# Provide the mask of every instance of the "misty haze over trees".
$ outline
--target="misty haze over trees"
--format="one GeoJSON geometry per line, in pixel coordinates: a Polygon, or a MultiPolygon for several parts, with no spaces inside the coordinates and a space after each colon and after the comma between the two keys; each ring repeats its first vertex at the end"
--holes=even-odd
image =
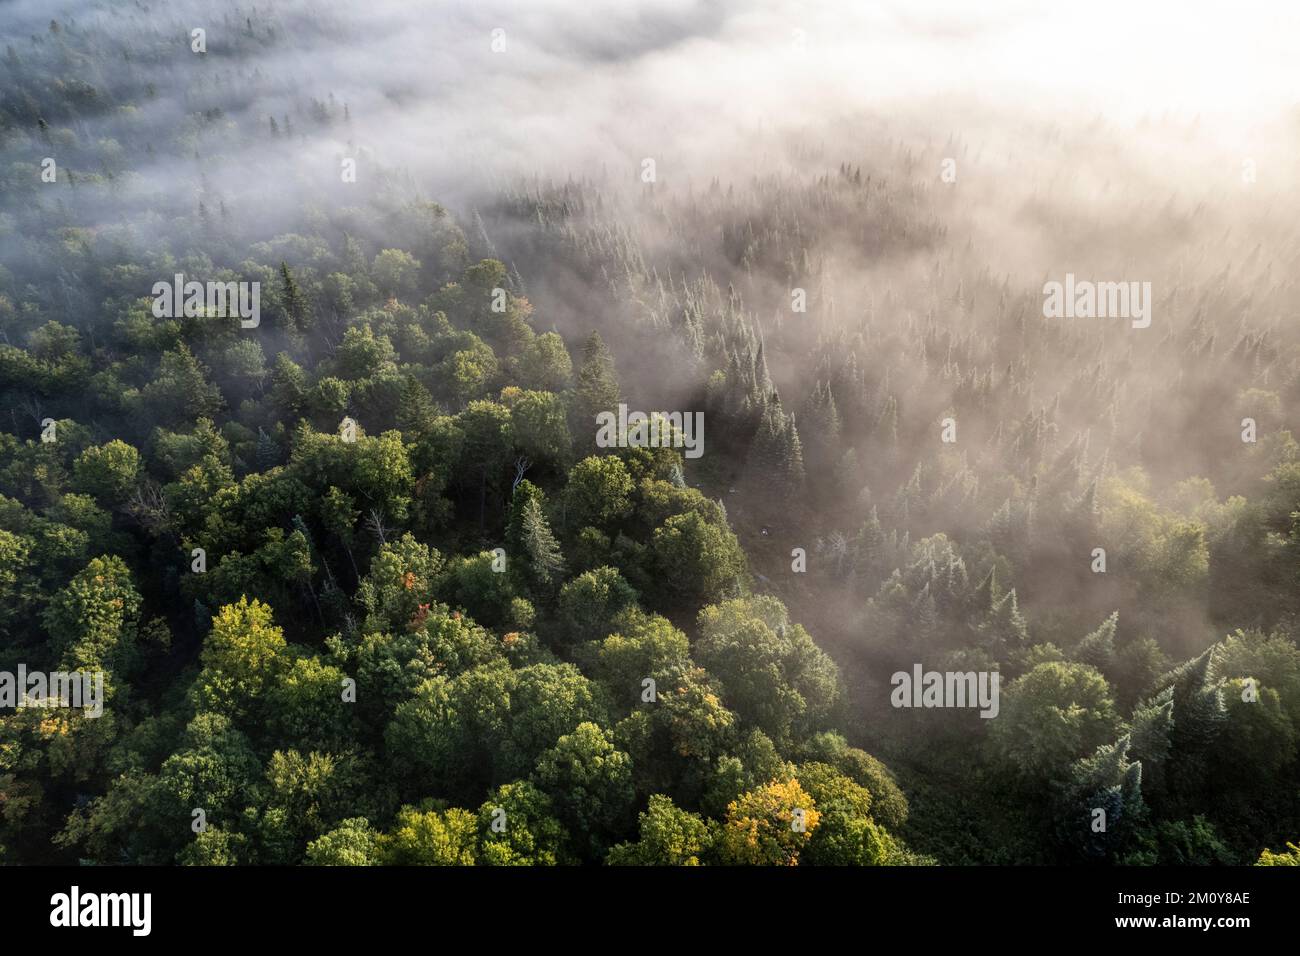
{"type": "Polygon", "coordinates": [[[1300,419],[1296,163],[1300,121],[1276,15],[1221,29],[1219,70],[1239,84],[1232,98],[1162,52],[1123,62],[1090,100],[1064,78],[1079,50],[1060,54],[1060,76],[1008,56],[1083,21],[1030,17],[1023,37],[944,4],[856,11],[832,4],[654,2],[566,11],[563,4],[18,2],[0,6],[0,671],[104,672],[104,716],[32,707],[0,707],[0,862],[7,864],[695,864],[810,865],[1300,863],[1300,419]],[[1149,328],[1120,317],[1046,318],[1043,285],[1067,276],[1151,284],[1149,328]],[[704,413],[702,457],[667,447],[599,447],[595,419],[619,407],[704,413]],[[961,707],[897,707],[893,676],[916,668],[1000,677],[996,716],[961,707]],[[203,283],[258,283],[261,315],[253,328],[228,309],[158,315],[153,288],[178,276],[203,283]]]}

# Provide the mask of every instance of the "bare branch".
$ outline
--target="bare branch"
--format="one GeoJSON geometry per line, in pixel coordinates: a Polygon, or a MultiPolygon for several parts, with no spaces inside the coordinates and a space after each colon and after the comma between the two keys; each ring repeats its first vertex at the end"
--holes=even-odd
{"type": "Polygon", "coordinates": [[[522,480],[525,474],[532,465],[531,461],[523,456],[516,458],[515,465],[516,473],[513,481],[511,490],[512,494],[522,480]]]}

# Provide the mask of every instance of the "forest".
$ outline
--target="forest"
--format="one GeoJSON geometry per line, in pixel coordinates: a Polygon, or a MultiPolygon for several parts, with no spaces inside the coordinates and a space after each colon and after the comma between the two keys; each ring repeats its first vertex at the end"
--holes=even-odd
{"type": "MultiPolygon", "coordinates": [[[[312,63],[346,47],[356,23],[297,4],[16,3],[0,17],[0,672],[102,674],[102,715],[35,704],[0,706],[0,863],[7,865],[1300,865],[1300,345],[1296,195],[1285,178],[1243,196],[1240,161],[1207,186],[1071,173],[1012,150],[981,180],[996,151],[957,130],[933,137],[873,114],[848,139],[745,129],[740,161],[634,161],[526,169],[511,151],[416,157],[420,91],[403,82],[345,94],[368,77],[312,63]],[[1122,318],[1046,317],[1043,283],[1069,274],[1148,283],[1148,326],[1122,318]],[[916,672],[981,675],[995,707],[899,705],[892,679],[916,672]],[[649,440],[605,441],[600,425],[621,411],[681,413],[649,440]],[[181,299],[189,281],[240,294],[181,299]]],[[[1089,164],[1120,154],[1119,127],[1087,127],[1089,164]]],[[[1032,129],[1064,156],[1083,129],[1032,129]]],[[[573,39],[586,63],[636,55],[573,39]]],[[[480,59],[493,56],[490,23],[467,22],[480,59]]],[[[400,9],[378,4],[375,23],[403,23],[400,9]]]]}

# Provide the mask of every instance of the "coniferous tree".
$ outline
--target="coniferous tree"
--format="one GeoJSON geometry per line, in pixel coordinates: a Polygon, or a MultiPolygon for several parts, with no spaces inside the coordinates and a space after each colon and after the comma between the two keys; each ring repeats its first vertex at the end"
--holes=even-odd
{"type": "Polygon", "coordinates": [[[524,551],[524,538],[523,519],[527,505],[532,501],[544,504],[543,492],[532,482],[526,478],[519,481],[512,493],[506,529],[506,544],[510,553],[523,555],[524,551]]]}
{"type": "Polygon", "coordinates": [[[282,261],[279,270],[281,278],[281,303],[287,317],[292,330],[302,332],[309,326],[309,318],[307,302],[297,282],[292,275],[286,263],[282,261]]]}
{"type": "Polygon", "coordinates": [[[973,613],[981,615],[990,612],[995,606],[1000,594],[997,582],[996,565],[993,565],[981,581],[972,592],[970,606],[973,613]]]}
{"type": "Polygon", "coordinates": [[[863,588],[869,591],[874,589],[885,574],[886,542],[877,507],[873,505],[867,518],[859,530],[854,543],[855,558],[853,568],[853,574],[863,588]]]}
{"type": "Polygon", "coordinates": [[[1118,611],[1111,614],[1097,629],[1085,637],[1076,648],[1075,659],[1093,666],[1105,673],[1109,673],[1115,664],[1115,635],[1118,619],[1118,611]]]}
{"type": "Polygon", "coordinates": [[[789,460],[787,448],[788,437],[785,418],[779,398],[773,395],[764,412],[758,429],[751,444],[746,461],[747,470],[756,482],[761,482],[762,486],[770,488],[775,484],[778,488],[784,483],[789,460]]]}
{"type": "Polygon", "coordinates": [[[801,418],[804,428],[803,433],[807,440],[807,461],[815,480],[819,476],[829,477],[829,472],[837,457],[841,441],[841,424],[833,393],[828,383],[818,381],[801,418]]]}
{"type": "Polygon", "coordinates": [[[979,628],[982,643],[987,647],[1005,650],[1012,650],[1026,646],[1029,641],[1027,624],[1019,609],[1015,589],[1012,588],[999,598],[979,628]]]}
{"type": "Polygon", "coordinates": [[[527,557],[532,576],[537,583],[544,587],[552,584],[562,577],[564,572],[564,562],[557,542],[547,522],[536,497],[529,497],[524,501],[521,517],[521,542],[527,557]]]}
{"type": "Polygon", "coordinates": [[[1113,859],[1129,840],[1146,815],[1142,794],[1143,764],[1130,758],[1130,738],[1126,735],[1115,743],[1100,746],[1094,754],[1075,763],[1063,785],[1063,798],[1057,811],[1058,832],[1065,843],[1086,859],[1113,859]]]}
{"type": "Polygon", "coordinates": [[[256,449],[256,458],[259,471],[268,471],[280,462],[281,456],[281,449],[274,439],[259,426],[258,433],[258,439],[256,449]]]}
{"type": "Polygon", "coordinates": [[[802,502],[806,480],[802,446],[793,413],[788,419],[788,424],[783,437],[783,458],[784,470],[783,491],[786,502],[802,502]]]}
{"type": "Polygon", "coordinates": [[[598,333],[593,331],[584,344],[574,400],[574,421],[573,430],[579,441],[583,441],[583,436],[590,436],[587,447],[594,447],[597,430],[596,417],[599,412],[616,411],[620,398],[620,388],[612,356],[598,333]]]}
{"type": "Polygon", "coordinates": [[[1170,734],[1172,729],[1174,705],[1170,695],[1165,697],[1142,703],[1135,710],[1130,724],[1129,739],[1131,740],[1133,755],[1143,766],[1145,780],[1149,789],[1158,792],[1163,782],[1163,769],[1170,750],[1170,734]]]}

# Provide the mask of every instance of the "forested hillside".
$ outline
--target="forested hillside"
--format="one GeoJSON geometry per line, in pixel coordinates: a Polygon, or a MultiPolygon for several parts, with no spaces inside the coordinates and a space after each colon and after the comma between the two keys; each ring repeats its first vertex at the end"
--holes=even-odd
{"type": "Polygon", "coordinates": [[[1079,182],[1014,203],[1025,244],[1064,264],[1047,276],[988,247],[980,210],[939,178],[945,156],[979,169],[980,149],[872,124],[869,150],[765,138],[778,159],[698,178],[596,168],[451,181],[386,157],[364,110],[284,65],[337,25],[300,8],[219,6],[196,53],[189,15],[138,5],[76,17],[18,7],[0,59],[0,671],[103,672],[103,717],[36,707],[0,709],[0,864],[866,865],[1300,863],[1300,592],[1300,347],[1295,206],[1264,193],[1233,207],[1209,194],[1121,185],[1082,204],[1079,182]],[[1156,290],[1153,324],[1043,318],[1043,281],[1133,261],[1156,290]],[[891,676],[914,668],[1000,675],[998,713],[891,704],[891,676]],[[620,407],[703,413],[702,455],[678,447],[602,447],[596,422],[620,407]],[[259,321],[206,305],[159,316],[155,285],[176,278],[259,287],[259,321]]]}

